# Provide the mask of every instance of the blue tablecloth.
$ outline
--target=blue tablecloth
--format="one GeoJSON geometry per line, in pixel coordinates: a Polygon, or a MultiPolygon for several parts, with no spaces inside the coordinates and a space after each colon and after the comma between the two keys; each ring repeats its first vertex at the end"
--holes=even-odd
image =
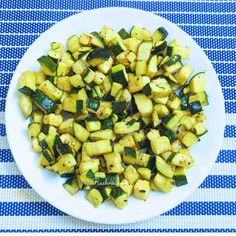
{"type": "Polygon", "coordinates": [[[33,1],[29,0],[9,0],[0,2],[0,232],[88,232],[111,232],[115,231],[126,232],[236,232],[236,153],[235,149],[236,127],[236,92],[235,88],[236,82],[236,2],[228,0],[212,0],[150,1],[118,1],[112,0],[102,1],[78,0],[80,1],[68,0],[33,1]],[[167,19],[176,24],[194,38],[203,49],[211,61],[218,75],[224,96],[225,102],[226,122],[223,145],[215,164],[210,174],[192,196],[172,210],[163,215],[141,222],[125,225],[103,225],[90,223],[73,218],[59,211],[39,197],[31,188],[19,171],[10,152],[6,137],[4,115],[7,92],[14,71],[19,61],[27,49],[39,35],[57,22],[67,17],[85,10],[112,6],[129,7],[141,9],[155,13],[167,19]]]}

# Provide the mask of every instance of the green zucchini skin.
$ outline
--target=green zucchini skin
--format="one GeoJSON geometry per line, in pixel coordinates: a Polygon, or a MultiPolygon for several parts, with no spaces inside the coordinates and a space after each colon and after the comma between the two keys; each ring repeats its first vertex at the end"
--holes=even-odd
{"type": "Polygon", "coordinates": [[[178,187],[188,184],[188,181],[186,176],[185,169],[180,167],[176,167],[173,177],[174,182],[175,180],[175,185],[178,187]]]}
{"type": "Polygon", "coordinates": [[[188,108],[188,103],[189,95],[185,94],[187,95],[183,95],[181,98],[181,109],[183,110],[187,110],[188,108]]]}
{"type": "Polygon", "coordinates": [[[151,90],[150,84],[146,84],[143,88],[142,92],[147,96],[151,95],[152,89],[151,90]]]}
{"type": "Polygon", "coordinates": [[[87,177],[93,180],[95,180],[95,176],[92,170],[91,169],[87,172],[86,177],[87,177]]]}
{"type": "Polygon", "coordinates": [[[56,81],[55,77],[51,76],[48,76],[47,79],[54,85],[56,85],[56,81]]]}
{"type": "Polygon", "coordinates": [[[56,63],[51,57],[47,56],[41,56],[41,57],[36,60],[40,63],[40,64],[44,73],[48,75],[49,76],[55,76],[56,74],[57,67],[56,63]]]}
{"type": "Polygon", "coordinates": [[[47,142],[45,140],[41,140],[40,142],[39,140],[39,145],[41,146],[42,150],[46,148],[48,148],[47,142]]]}
{"type": "Polygon", "coordinates": [[[167,125],[170,120],[174,117],[174,114],[170,113],[172,114],[170,114],[163,119],[163,124],[166,124],[167,125]]]}
{"type": "Polygon", "coordinates": [[[105,45],[104,44],[103,40],[99,34],[99,33],[95,31],[93,32],[89,33],[93,36],[94,40],[95,38],[98,43],[97,46],[100,48],[104,48],[105,45]]]}
{"type": "Polygon", "coordinates": [[[171,56],[173,49],[173,47],[171,46],[167,46],[167,55],[170,56],[171,56]]]}
{"type": "Polygon", "coordinates": [[[137,120],[133,119],[129,121],[125,124],[128,126],[132,126],[136,121],[137,120]]]}
{"type": "Polygon", "coordinates": [[[51,164],[55,162],[55,158],[49,150],[45,148],[43,148],[42,151],[43,156],[46,158],[50,165],[51,164]]]}
{"type": "Polygon", "coordinates": [[[114,55],[118,55],[123,52],[123,51],[119,45],[113,45],[108,48],[113,52],[114,55]]]}
{"type": "Polygon", "coordinates": [[[96,188],[100,193],[102,195],[103,201],[104,202],[110,198],[110,197],[107,193],[106,188],[102,186],[98,186],[100,187],[96,187],[96,188]]]}
{"type": "Polygon", "coordinates": [[[22,73],[19,79],[18,86],[18,91],[28,96],[30,96],[35,92],[36,88],[36,77],[35,73],[28,71],[26,71],[22,73]]]}
{"type": "Polygon", "coordinates": [[[41,91],[37,89],[31,96],[32,101],[41,109],[45,112],[48,113],[55,113],[55,112],[57,108],[57,103],[52,100],[42,92],[41,91]]]}
{"type": "Polygon", "coordinates": [[[117,174],[113,174],[109,173],[111,174],[106,174],[106,177],[104,178],[97,178],[95,179],[96,183],[95,186],[118,186],[119,184],[119,180],[120,182],[119,176],[117,174]]]}
{"type": "Polygon", "coordinates": [[[80,189],[77,179],[78,178],[72,177],[68,179],[63,185],[63,186],[71,195],[75,195],[79,190],[80,189]]]}
{"type": "Polygon", "coordinates": [[[112,117],[110,115],[110,117],[104,120],[103,119],[102,125],[102,129],[108,129],[113,128],[114,125],[112,117]]]}
{"type": "Polygon", "coordinates": [[[135,150],[129,147],[124,147],[124,155],[125,155],[129,157],[136,158],[136,154],[135,150]]]}
{"type": "Polygon", "coordinates": [[[91,60],[95,58],[103,58],[101,59],[107,60],[109,59],[111,55],[109,51],[105,49],[95,48],[97,49],[95,49],[91,52],[89,54],[87,58],[87,60],[91,60]]]}
{"type": "Polygon", "coordinates": [[[103,63],[103,62],[108,60],[111,56],[111,54],[108,50],[101,48],[97,48],[95,49],[91,52],[88,54],[87,59],[89,63],[93,66],[96,66],[103,63]]]}
{"type": "Polygon", "coordinates": [[[67,144],[63,144],[59,136],[57,134],[55,140],[54,144],[54,148],[58,153],[60,155],[69,154],[67,153],[72,153],[72,151],[68,145],[67,144]]]}
{"type": "Polygon", "coordinates": [[[149,142],[146,138],[145,140],[140,140],[142,141],[138,142],[138,145],[140,149],[143,149],[149,146],[149,142]]]}
{"type": "Polygon", "coordinates": [[[124,194],[125,194],[123,190],[119,187],[115,187],[117,188],[113,188],[111,192],[111,195],[113,199],[115,199],[119,197],[124,194]]]}
{"type": "Polygon", "coordinates": [[[91,109],[95,111],[97,111],[99,108],[100,104],[100,100],[96,98],[90,98],[87,103],[87,108],[91,109]]]}
{"type": "Polygon", "coordinates": [[[159,27],[158,30],[159,32],[162,36],[162,40],[166,38],[168,35],[168,31],[163,27],[159,27]]]}
{"type": "Polygon", "coordinates": [[[162,43],[156,46],[155,47],[154,52],[153,50],[153,54],[160,55],[161,55],[163,50],[165,50],[166,46],[167,48],[167,43],[168,42],[164,41],[162,43]]]}
{"type": "Polygon", "coordinates": [[[49,131],[50,125],[46,124],[43,124],[41,130],[41,132],[45,134],[46,135],[47,135],[49,131]]]}
{"type": "Polygon", "coordinates": [[[155,156],[151,155],[148,162],[146,167],[152,170],[153,171],[155,171],[156,167],[156,163],[155,165],[156,161],[156,160],[155,156]]]}
{"type": "Polygon", "coordinates": [[[177,187],[178,187],[188,184],[188,183],[187,179],[185,175],[181,175],[177,176],[173,176],[173,180],[174,180],[177,187]]]}
{"type": "Polygon", "coordinates": [[[200,102],[198,101],[194,101],[196,102],[191,102],[189,105],[189,109],[192,115],[193,115],[202,111],[202,107],[200,102]]]}
{"type": "Polygon", "coordinates": [[[132,98],[128,103],[127,105],[126,103],[126,107],[127,113],[129,115],[136,114],[134,113],[138,112],[137,106],[134,100],[134,98],[132,98]]]}
{"type": "Polygon", "coordinates": [[[26,95],[32,96],[31,95],[35,92],[33,90],[26,86],[24,87],[23,87],[19,89],[18,88],[19,92],[20,92],[26,95]]]}
{"type": "Polygon", "coordinates": [[[125,51],[126,49],[126,48],[123,43],[122,40],[121,40],[118,38],[113,38],[109,43],[109,45],[108,46],[111,51],[112,51],[113,55],[117,55],[125,51]]]}
{"type": "Polygon", "coordinates": [[[181,56],[177,55],[173,55],[175,56],[170,57],[168,61],[167,62],[168,67],[169,66],[173,65],[178,62],[181,61],[181,56]]]}
{"type": "Polygon", "coordinates": [[[112,74],[112,77],[113,81],[121,84],[126,87],[128,86],[128,83],[124,73],[121,69],[120,71],[118,71],[112,74]]]}
{"type": "Polygon", "coordinates": [[[112,109],[113,113],[118,114],[116,115],[121,115],[123,114],[126,107],[125,101],[114,101],[112,104],[112,109]]]}
{"type": "Polygon", "coordinates": [[[126,39],[130,37],[130,35],[123,27],[121,30],[120,29],[118,33],[122,39],[126,39]]]}
{"type": "Polygon", "coordinates": [[[82,112],[83,108],[83,100],[76,100],[76,110],[78,113],[82,112]]]}
{"type": "Polygon", "coordinates": [[[171,142],[175,141],[176,140],[177,140],[176,134],[170,130],[165,130],[161,129],[160,132],[160,133],[162,136],[166,136],[170,141],[171,142]]]}

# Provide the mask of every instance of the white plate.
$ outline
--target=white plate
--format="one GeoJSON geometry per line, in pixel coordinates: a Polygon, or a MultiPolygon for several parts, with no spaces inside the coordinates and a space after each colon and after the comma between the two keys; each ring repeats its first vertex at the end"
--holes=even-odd
{"type": "Polygon", "coordinates": [[[105,8],[84,12],[70,17],[58,23],[41,35],[29,48],[21,60],[15,72],[11,82],[7,98],[6,109],[6,128],[9,144],[17,165],[24,176],[33,189],[47,201],[55,207],[68,214],[81,219],[98,223],[113,224],[128,223],[142,220],[159,215],[167,211],[176,206],[187,198],[203,181],[212,167],[220,149],[222,141],[224,128],[224,107],[223,98],[219,82],[215,72],[211,64],[204,53],[191,37],[176,26],[168,21],[160,17],[153,14],[138,10],[125,8],[105,8]],[[149,199],[145,202],[130,197],[128,206],[121,210],[114,207],[111,203],[107,203],[96,209],[85,199],[85,191],[81,191],[75,196],[70,196],[64,189],[62,185],[65,180],[48,171],[40,169],[37,162],[38,155],[34,153],[31,148],[31,144],[27,136],[27,126],[29,121],[24,119],[19,108],[18,103],[17,81],[23,71],[28,70],[38,70],[39,66],[36,60],[48,51],[50,42],[55,41],[66,42],[66,39],[73,34],[79,34],[83,32],[99,31],[105,24],[117,31],[123,27],[128,30],[134,25],[147,28],[152,31],[163,25],[169,32],[168,41],[176,37],[180,43],[190,46],[191,52],[191,59],[188,63],[195,68],[195,72],[206,71],[207,75],[207,90],[210,105],[205,110],[208,118],[206,122],[209,132],[201,138],[201,142],[197,143],[191,150],[196,160],[196,165],[187,172],[189,184],[180,188],[174,187],[172,192],[167,194],[159,192],[152,192],[149,199]]]}

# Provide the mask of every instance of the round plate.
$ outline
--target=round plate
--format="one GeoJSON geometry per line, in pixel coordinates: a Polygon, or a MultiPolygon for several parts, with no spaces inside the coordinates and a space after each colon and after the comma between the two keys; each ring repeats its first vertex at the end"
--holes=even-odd
{"type": "Polygon", "coordinates": [[[203,181],[212,167],[220,149],[223,137],[224,123],[224,106],[222,92],[215,72],[211,64],[204,53],[192,38],[175,25],[164,19],[156,15],[139,10],[124,8],[105,8],[84,12],[70,17],[56,24],[40,36],[29,48],[21,60],[15,72],[11,82],[7,98],[6,109],[6,127],[7,135],[10,147],[16,162],[21,172],[32,188],[48,202],[65,213],[81,219],[98,223],[113,224],[128,223],[142,220],[159,215],[167,211],[176,206],[187,198],[203,181]],[[196,162],[195,166],[187,171],[188,185],[180,187],[173,187],[173,192],[166,194],[159,192],[151,192],[149,199],[146,202],[130,197],[128,206],[121,210],[114,207],[112,203],[106,203],[95,209],[85,198],[85,191],[81,191],[74,196],[70,196],[64,189],[62,185],[65,180],[53,173],[39,168],[37,160],[38,155],[33,152],[31,148],[31,144],[27,135],[27,126],[30,121],[24,119],[18,105],[18,100],[17,83],[22,71],[29,70],[35,71],[40,69],[37,60],[40,56],[47,53],[51,42],[56,41],[66,43],[67,38],[74,34],[78,34],[85,32],[99,31],[105,24],[117,31],[123,27],[129,31],[133,25],[146,28],[153,32],[157,28],[161,26],[165,27],[169,31],[168,41],[175,38],[184,45],[189,45],[191,52],[191,58],[187,63],[194,68],[196,73],[202,71],[206,71],[207,77],[207,86],[206,90],[209,95],[209,106],[204,109],[207,115],[206,127],[207,125],[209,132],[201,138],[201,142],[197,143],[191,150],[196,162]]]}

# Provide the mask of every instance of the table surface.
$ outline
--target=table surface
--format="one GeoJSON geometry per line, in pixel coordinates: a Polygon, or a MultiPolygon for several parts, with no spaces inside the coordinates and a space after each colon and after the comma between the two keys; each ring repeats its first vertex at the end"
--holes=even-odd
{"type": "Polygon", "coordinates": [[[235,64],[236,58],[236,1],[224,0],[201,0],[160,1],[109,0],[105,1],[99,0],[95,1],[83,0],[76,1],[72,0],[31,1],[31,0],[17,1],[9,0],[0,2],[0,232],[105,232],[111,232],[115,231],[126,232],[236,232],[236,153],[235,149],[236,127],[236,68],[235,64]],[[113,7],[111,6],[136,8],[152,12],[176,24],[195,39],[204,51],[213,64],[222,87],[225,101],[226,123],[222,147],[212,171],[196,191],[184,202],[166,214],[141,222],[123,225],[106,225],[96,224],[76,219],[61,212],[46,202],[33,191],[19,171],[15,163],[7,142],[4,117],[5,101],[12,76],[19,61],[28,48],[40,34],[62,19],[85,10],[103,7],[113,7]]]}

